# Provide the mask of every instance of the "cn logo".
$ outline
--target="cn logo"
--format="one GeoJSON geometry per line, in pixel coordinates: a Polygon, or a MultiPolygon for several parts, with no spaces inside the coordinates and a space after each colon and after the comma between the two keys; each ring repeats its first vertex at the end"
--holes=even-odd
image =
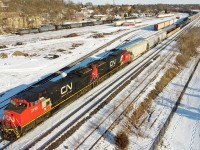
{"type": "Polygon", "coordinates": [[[111,61],[110,62],[110,68],[114,67],[116,64],[116,59],[111,61]]]}
{"type": "Polygon", "coordinates": [[[69,85],[68,83],[67,85],[62,87],[61,89],[61,93],[62,95],[65,94],[70,93],[72,90],[72,86],[73,88],[72,81],[69,85]]]}

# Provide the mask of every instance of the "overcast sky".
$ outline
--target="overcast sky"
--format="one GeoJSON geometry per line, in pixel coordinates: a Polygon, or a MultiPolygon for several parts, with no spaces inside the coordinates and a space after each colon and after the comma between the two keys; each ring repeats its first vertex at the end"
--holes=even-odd
{"type": "MultiPolygon", "coordinates": [[[[200,0],[114,0],[115,2],[115,4],[139,4],[137,3],[144,4],[153,4],[157,3],[172,4],[200,4],[200,0]]],[[[113,0],[70,0],[76,3],[78,2],[82,2],[84,4],[87,2],[91,2],[95,5],[104,4],[113,4],[113,0]]]]}

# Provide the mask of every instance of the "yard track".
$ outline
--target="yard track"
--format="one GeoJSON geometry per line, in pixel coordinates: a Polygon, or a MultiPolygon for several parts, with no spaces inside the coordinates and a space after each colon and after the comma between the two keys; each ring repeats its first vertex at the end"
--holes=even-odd
{"type": "MultiPolygon", "coordinates": [[[[83,142],[84,144],[84,141],[86,141],[88,137],[89,138],[92,134],[93,133],[95,133],[95,130],[98,130],[100,129],[100,126],[103,122],[101,124],[96,127],[96,129],[85,138],[85,140],[78,144],[76,145],[76,149],[81,149],[85,147],[80,147],[82,148],[78,147],[81,146],[82,143],[84,146],[83,142]]],[[[160,51],[166,47],[173,41],[178,39],[180,35],[177,35],[173,38],[161,48],[162,49],[158,51],[160,51]]],[[[184,31],[183,29],[179,34],[181,34],[185,32],[186,29],[187,30],[188,30],[192,27],[193,27],[193,23],[192,26],[188,27],[187,29],[186,27],[184,31]]],[[[102,134],[99,138],[92,146],[93,147],[104,134],[102,134]]],[[[47,143],[46,142],[44,147],[41,147],[41,149],[45,148],[45,147],[47,143]]],[[[61,134],[66,130],[61,130],[63,131],[59,132],[61,134]]],[[[57,142],[53,140],[55,140],[54,138],[52,141],[51,139],[51,143],[53,141],[55,142],[53,143],[57,142]]],[[[50,145],[49,148],[46,149],[51,149],[52,148],[50,145]]],[[[105,133],[109,130],[105,130],[104,133],[105,133]]],[[[147,65],[146,63],[143,67],[146,65],[147,65]]],[[[147,87],[146,85],[145,89],[147,87]]],[[[110,116],[112,114],[111,112],[110,116]]],[[[106,121],[106,120],[107,119],[103,120],[106,121]]],[[[161,63],[163,60],[160,62],[161,63]]],[[[118,108],[120,105],[117,107],[118,108]]],[[[153,59],[152,57],[151,59],[153,59]]],[[[170,60],[169,58],[168,60],[170,60]]],[[[139,97],[139,94],[138,95],[139,97]]]]}
{"type": "MultiPolygon", "coordinates": [[[[149,60],[156,58],[159,53],[163,49],[169,45],[169,44],[175,40],[177,40],[178,36],[180,36],[180,34],[182,34],[186,31],[184,30],[189,30],[192,26],[192,22],[189,26],[180,32],[179,33],[179,34],[175,36],[170,40],[163,46],[163,45],[157,49],[159,50],[156,51],[156,53],[152,54],[152,56],[148,58],[148,61],[151,61],[149,60]]],[[[76,120],[75,121],[70,123],[70,125],[65,127],[65,129],[61,130],[57,133],[57,135],[52,137],[51,140],[46,141],[40,148],[41,149],[45,148],[47,144],[48,145],[49,144],[56,139],[59,135],[65,131],[71,126],[73,126],[71,125],[76,123],[74,122],[77,122],[82,116],[79,117],[75,119],[78,119],[76,120]]],[[[37,141],[32,142],[32,144],[29,144],[24,148],[28,149],[26,148],[30,148],[35,145],[35,143],[45,137],[41,137],[43,138],[38,138],[37,141]]],[[[101,91],[94,96],[96,97],[98,95],[104,91],[101,91]]],[[[88,109],[88,110],[97,105],[96,103],[95,105],[88,109]]],[[[78,108],[79,110],[84,107],[80,107],[82,108],[78,108]]],[[[77,112],[75,112],[72,114],[69,115],[75,115],[73,114],[77,112]]],[[[86,114],[89,111],[85,111],[86,114]]],[[[68,119],[71,116],[67,116],[68,119]]],[[[112,85],[114,82],[111,83],[111,84],[112,85]]],[[[65,122],[63,121],[64,122],[59,122],[61,123],[65,122]]],[[[104,99],[106,97],[105,95],[104,99]]],[[[65,117],[64,121],[66,119],[65,117]]],[[[131,69],[133,69],[132,67],[131,69]]],[[[117,80],[119,80],[118,78],[117,80]]],[[[120,84],[122,84],[121,82],[120,84]]],[[[117,86],[119,86],[118,84],[117,86]]],[[[101,99],[103,99],[102,97],[101,99]]],[[[127,75],[127,72],[126,73],[127,75]]]]}
{"type": "MultiPolygon", "coordinates": [[[[110,120],[114,118],[112,117],[109,119],[109,117],[107,117],[98,125],[96,126],[95,122],[92,126],[92,127],[95,126],[94,129],[90,134],[83,138],[85,139],[80,142],[81,143],[76,143],[75,147],[72,148],[77,149],[92,149],[97,143],[104,135],[107,132],[109,132],[110,127],[116,122],[118,118],[123,115],[123,112],[125,112],[131,104],[132,103],[134,103],[137,98],[139,98],[140,94],[144,92],[146,87],[150,84],[158,74],[161,69],[162,71],[162,67],[158,72],[152,79],[141,91],[136,97],[136,98],[132,100],[133,101],[127,105],[127,106],[113,122],[106,130],[102,130],[105,128],[101,127],[101,126],[103,123],[107,125],[108,125],[108,123],[104,123],[108,120],[110,120]],[[93,143],[91,142],[95,139],[96,141],[93,143]],[[96,139],[95,138],[95,137],[99,137],[96,139]],[[88,146],[89,144],[89,148],[88,146]]],[[[121,108],[125,106],[121,104],[114,108],[114,109],[110,114],[109,116],[111,116],[121,105],[121,108]]],[[[195,133],[196,128],[197,124],[199,121],[197,119],[195,126],[193,128],[193,133],[195,133]]],[[[133,90],[132,92],[128,94],[128,95],[122,102],[126,101],[127,98],[128,100],[128,96],[132,94],[135,91],[133,90]]],[[[177,40],[179,38],[177,35],[176,37],[171,40],[177,40]]],[[[198,21],[196,22],[195,22],[192,27],[194,26],[194,24],[198,24],[200,22],[198,21]]],[[[164,59],[166,58],[169,60],[167,61],[169,61],[171,57],[167,58],[168,54],[164,59]]],[[[191,143],[193,143],[193,137],[191,140],[191,143]]],[[[184,86],[187,87],[189,82],[184,86]]],[[[47,149],[51,149],[50,145],[47,149]]],[[[161,60],[160,63],[161,63],[165,60],[161,60]]],[[[193,70],[192,77],[194,73],[194,71],[193,70]]],[[[144,81],[143,79],[142,83],[144,81]]],[[[190,149],[192,149],[191,146],[190,149]]],[[[150,72],[149,74],[151,74],[150,72]]]]}
{"type": "MultiPolygon", "coordinates": [[[[156,58],[159,53],[163,49],[171,43],[172,41],[177,40],[177,39],[179,35],[177,37],[177,35],[169,41],[167,43],[169,44],[165,44],[165,45],[158,48],[156,52],[157,53],[152,54],[151,57],[148,57],[148,61],[151,61],[149,60],[156,58]]],[[[36,144],[34,143],[36,143],[44,137],[40,136],[42,137],[37,139],[38,140],[33,141],[25,146],[24,148],[26,149],[30,148],[36,144]]],[[[87,55],[83,57],[82,58],[71,64],[66,67],[65,67],[61,69],[65,69],[71,66],[72,64],[72,66],[77,63],[88,57],[90,57],[87,55]]],[[[105,46],[104,44],[105,47],[101,47],[94,51],[97,51],[95,52],[91,52],[93,53],[89,55],[91,56],[92,55],[99,51],[99,50],[104,48],[109,45],[113,43],[108,44],[108,42],[105,46]]],[[[45,145],[41,146],[40,149],[44,148],[44,146],[45,148],[47,143],[48,144],[52,142],[56,137],[54,137],[51,141],[47,141],[45,144],[45,145]]],[[[191,26],[187,26],[187,28],[179,33],[180,34],[184,33],[186,29],[190,29],[192,26],[192,23],[190,23],[191,26]]],[[[53,78],[53,74],[52,76],[49,76],[48,79],[52,79],[53,78]]],[[[122,37],[129,34],[129,32],[124,34],[123,35],[122,37]]],[[[115,41],[121,38],[121,36],[117,38],[116,37],[115,41]]],[[[75,123],[76,121],[73,123],[72,122],[70,126],[75,123]]],[[[100,94],[101,93],[97,93],[96,96],[100,94]]],[[[43,82],[41,81],[38,83],[43,83],[44,81],[43,82]]],[[[2,148],[4,148],[8,147],[6,146],[4,147],[2,148]]],[[[66,129],[62,131],[62,132],[66,130],[66,129]]],[[[31,87],[32,86],[28,87],[31,88],[31,87]]],[[[68,116],[67,116],[68,118],[70,117],[68,116]]],[[[77,120],[79,120],[78,117],[77,120]]],[[[93,106],[94,107],[96,104],[93,106]]],[[[46,81],[48,81],[47,79],[46,81]]],[[[38,84],[37,82],[36,84],[38,84]]],[[[87,105],[86,103],[85,105],[87,105]]],[[[72,113],[71,115],[73,115],[72,113]]]]}

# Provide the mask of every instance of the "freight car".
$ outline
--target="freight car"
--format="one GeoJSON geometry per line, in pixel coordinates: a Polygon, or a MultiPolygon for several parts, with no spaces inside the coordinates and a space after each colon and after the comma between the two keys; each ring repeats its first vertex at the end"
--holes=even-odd
{"type": "Polygon", "coordinates": [[[132,53],[132,59],[134,59],[141,55],[142,54],[147,50],[147,41],[145,40],[141,40],[143,41],[140,41],[133,45],[128,46],[125,48],[124,49],[132,53]]]}
{"type": "Polygon", "coordinates": [[[82,23],[77,23],[79,22],[75,23],[71,23],[70,26],[71,24],[71,28],[78,28],[82,27],[82,23]]]}
{"type": "Polygon", "coordinates": [[[97,20],[99,21],[94,22],[94,25],[102,25],[103,23],[103,21],[101,20],[97,20]]]}
{"type": "Polygon", "coordinates": [[[122,26],[125,22],[125,20],[118,20],[120,21],[115,21],[114,24],[114,26],[122,26]]]}
{"type": "Polygon", "coordinates": [[[135,26],[135,23],[131,22],[127,22],[123,23],[123,26],[135,26]]]}
{"type": "Polygon", "coordinates": [[[19,29],[17,33],[17,34],[21,35],[25,34],[38,33],[39,33],[39,32],[38,28],[33,28],[29,29],[19,29]]]}
{"type": "Polygon", "coordinates": [[[39,32],[55,31],[56,29],[55,25],[41,25],[43,26],[39,27],[38,31],[39,29],[39,32]]]}
{"type": "Polygon", "coordinates": [[[103,24],[108,24],[113,23],[113,20],[103,20],[103,24]]]}
{"type": "Polygon", "coordinates": [[[167,31],[167,37],[170,37],[171,36],[180,30],[180,27],[175,27],[169,31],[167,31]]]}
{"type": "Polygon", "coordinates": [[[157,31],[170,25],[170,20],[166,21],[165,21],[154,25],[154,30],[157,31]]]}
{"type": "Polygon", "coordinates": [[[17,34],[21,35],[26,34],[30,34],[30,29],[19,29],[17,32],[17,34]]]}
{"type": "Polygon", "coordinates": [[[39,33],[39,29],[37,28],[32,28],[28,31],[30,31],[30,33],[39,33]]]}
{"type": "Polygon", "coordinates": [[[71,29],[71,25],[69,24],[63,24],[61,25],[55,25],[56,30],[69,29],[71,29]]]}
{"type": "Polygon", "coordinates": [[[159,39],[158,35],[154,35],[156,36],[152,36],[146,39],[147,43],[147,50],[148,50],[155,46],[159,43],[159,39]]]}
{"type": "Polygon", "coordinates": [[[167,38],[167,33],[166,31],[162,31],[158,33],[155,33],[157,34],[151,36],[146,39],[142,38],[139,38],[133,41],[129,42],[117,47],[116,49],[123,50],[125,50],[131,52],[132,56],[132,59],[134,59],[141,55],[151,48],[155,46],[165,39],[167,38]]]}
{"type": "Polygon", "coordinates": [[[127,25],[127,24],[132,26],[136,24],[137,23],[141,23],[142,21],[142,19],[129,19],[127,20],[118,20],[114,22],[114,26],[118,26],[127,25]]]}
{"type": "Polygon", "coordinates": [[[157,18],[161,18],[174,16],[174,14],[161,14],[157,15],[157,18]]]}
{"type": "Polygon", "coordinates": [[[70,72],[64,77],[60,79],[56,78],[52,79],[44,84],[38,85],[22,92],[12,98],[11,97],[11,101],[4,111],[4,118],[1,123],[1,134],[2,138],[9,140],[14,140],[20,137],[28,131],[47,118],[51,116],[52,113],[62,105],[74,100],[81,96],[107,78],[116,72],[131,61],[131,56],[130,52],[126,51],[111,50],[107,56],[100,60],[93,61],[86,66],[88,67],[80,68],[76,69],[70,72]]]}
{"type": "Polygon", "coordinates": [[[88,26],[94,26],[94,22],[90,21],[86,22],[82,22],[82,25],[83,27],[88,26]]]}

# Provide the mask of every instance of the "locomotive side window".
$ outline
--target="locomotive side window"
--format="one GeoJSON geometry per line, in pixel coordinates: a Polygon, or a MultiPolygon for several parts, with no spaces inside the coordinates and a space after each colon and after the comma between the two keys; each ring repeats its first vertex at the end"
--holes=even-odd
{"type": "Polygon", "coordinates": [[[46,104],[47,107],[50,103],[50,101],[47,101],[46,104]]]}

